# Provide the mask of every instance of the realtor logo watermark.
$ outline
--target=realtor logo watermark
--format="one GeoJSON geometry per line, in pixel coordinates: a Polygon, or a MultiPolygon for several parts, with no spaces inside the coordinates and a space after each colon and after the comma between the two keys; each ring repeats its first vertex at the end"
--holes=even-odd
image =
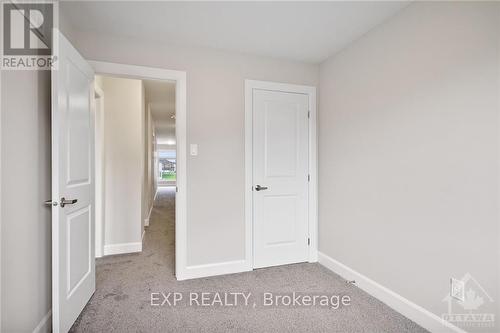
{"type": "Polygon", "coordinates": [[[1,43],[2,47],[0,67],[3,70],[49,70],[54,68],[57,63],[55,53],[57,42],[53,37],[53,30],[56,26],[57,20],[57,14],[58,7],[56,2],[7,2],[3,1],[1,4],[2,30],[2,39],[1,43]]]}
{"type": "Polygon", "coordinates": [[[464,328],[491,328],[495,326],[495,313],[485,310],[488,305],[492,308],[493,299],[472,275],[467,272],[462,279],[458,281],[462,290],[453,290],[450,294],[445,296],[442,301],[447,303],[447,313],[442,314],[442,318],[456,326],[464,328]],[[452,298],[452,293],[459,295],[452,298]]]}

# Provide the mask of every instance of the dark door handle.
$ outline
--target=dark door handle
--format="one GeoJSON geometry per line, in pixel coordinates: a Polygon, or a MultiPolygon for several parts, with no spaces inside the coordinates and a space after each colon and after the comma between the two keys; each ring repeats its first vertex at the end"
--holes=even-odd
{"type": "Polygon", "coordinates": [[[60,202],[60,206],[63,207],[66,205],[69,205],[77,203],[77,199],[66,199],[63,197],[62,197],[60,202]]]}
{"type": "Polygon", "coordinates": [[[267,190],[268,188],[269,187],[259,186],[261,185],[256,185],[255,188],[256,191],[267,190]]]}

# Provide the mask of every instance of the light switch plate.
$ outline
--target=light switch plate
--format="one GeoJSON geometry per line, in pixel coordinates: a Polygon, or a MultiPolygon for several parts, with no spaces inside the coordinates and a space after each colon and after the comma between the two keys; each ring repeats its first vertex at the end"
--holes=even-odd
{"type": "Polygon", "coordinates": [[[197,156],[198,154],[198,145],[196,144],[190,144],[190,155],[193,156],[197,156]]]}
{"type": "Polygon", "coordinates": [[[457,278],[451,278],[450,281],[450,296],[454,298],[459,301],[463,302],[465,299],[465,285],[464,281],[456,279],[457,278]]]}

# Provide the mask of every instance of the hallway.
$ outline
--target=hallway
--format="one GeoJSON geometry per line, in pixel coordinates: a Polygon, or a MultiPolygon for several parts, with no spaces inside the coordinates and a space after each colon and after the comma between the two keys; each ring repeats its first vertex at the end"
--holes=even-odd
{"type": "Polygon", "coordinates": [[[71,329],[72,332],[223,332],[227,331],[250,332],[307,332],[426,332],[421,327],[354,286],[348,284],[340,277],[318,264],[299,264],[256,270],[251,272],[183,281],[176,281],[174,273],[175,227],[175,187],[159,188],[149,226],[146,230],[142,253],[104,257],[96,260],[96,290],[93,296],[71,329]],[[179,292],[186,296],[191,292],[234,292],[251,293],[251,306],[190,306],[187,301],[176,306],[151,306],[151,293],[179,292]],[[283,295],[294,292],[312,295],[350,295],[351,305],[333,309],[329,307],[308,307],[304,308],[279,306],[265,307],[260,300],[265,292],[283,295]]]}
{"type": "Polygon", "coordinates": [[[150,220],[150,225],[146,229],[143,242],[143,251],[139,253],[110,256],[96,259],[96,291],[87,305],[71,329],[72,332],[129,332],[131,323],[136,323],[147,331],[154,329],[155,323],[151,316],[155,316],[159,313],[152,313],[150,303],[150,293],[156,291],[165,291],[169,288],[173,289],[176,282],[175,275],[175,187],[159,187],[150,220]]]}

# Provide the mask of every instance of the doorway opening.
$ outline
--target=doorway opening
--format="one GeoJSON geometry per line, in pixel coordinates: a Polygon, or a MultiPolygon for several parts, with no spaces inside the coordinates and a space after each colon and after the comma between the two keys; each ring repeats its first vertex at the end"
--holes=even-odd
{"type": "Polygon", "coordinates": [[[96,226],[95,230],[96,248],[96,257],[142,251],[144,246],[144,237],[152,219],[159,188],[173,187],[174,191],[170,191],[169,200],[174,202],[169,206],[170,212],[163,212],[172,214],[175,206],[176,169],[175,96],[176,82],[164,80],[149,80],[102,75],[96,75],[95,80],[95,166],[96,226]]]}
{"type": "Polygon", "coordinates": [[[147,106],[150,114],[154,145],[153,149],[154,153],[154,165],[150,166],[155,170],[151,173],[155,177],[154,181],[157,185],[157,187],[176,186],[177,165],[176,160],[177,155],[176,134],[175,86],[175,82],[167,81],[144,80],[145,93],[147,106]]]}
{"type": "Polygon", "coordinates": [[[145,159],[146,168],[144,176],[146,183],[144,191],[149,195],[153,194],[151,200],[146,204],[145,209],[149,212],[145,220],[146,228],[150,225],[153,210],[158,191],[162,194],[169,193],[175,198],[176,174],[177,174],[176,163],[177,150],[175,129],[176,125],[175,93],[176,87],[175,82],[171,81],[147,80],[143,80],[146,109],[146,161],[145,159]]]}
{"type": "Polygon", "coordinates": [[[186,192],[186,72],[165,70],[145,67],[97,62],[91,62],[96,72],[95,114],[96,118],[95,146],[97,152],[102,151],[103,158],[100,163],[97,155],[95,160],[96,174],[96,199],[101,195],[102,211],[102,219],[96,218],[96,257],[109,255],[144,251],[148,233],[156,230],[150,224],[164,212],[155,210],[155,202],[161,209],[165,209],[165,197],[176,204],[168,204],[175,226],[175,247],[173,263],[176,278],[182,280],[185,260],[186,192]],[[102,178],[102,186],[98,186],[99,178],[102,178]],[[98,170],[103,170],[100,177],[98,170]]]}

